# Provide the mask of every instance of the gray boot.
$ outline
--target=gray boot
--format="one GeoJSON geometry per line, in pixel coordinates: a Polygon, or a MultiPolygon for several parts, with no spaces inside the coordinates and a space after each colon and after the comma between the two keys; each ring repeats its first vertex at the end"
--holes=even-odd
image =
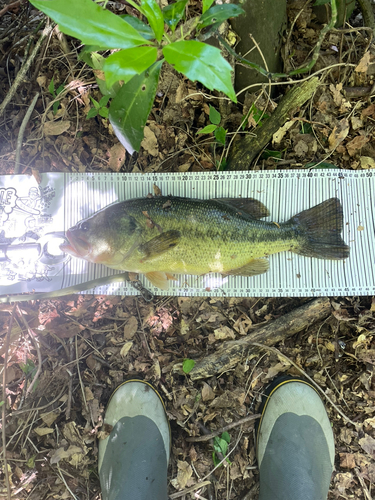
{"type": "Polygon", "coordinates": [[[161,397],[151,385],[146,382],[135,380],[130,380],[118,387],[112,395],[105,414],[104,422],[114,427],[109,436],[104,440],[99,440],[99,462],[98,466],[103,500],[167,500],[167,472],[170,449],[170,430],[169,423],[161,397]]]}
{"type": "Polygon", "coordinates": [[[335,450],[332,429],[323,403],[316,391],[311,385],[301,379],[284,377],[276,380],[269,389],[269,393],[264,403],[257,433],[257,456],[260,475],[260,491],[259,500],[327,500],[331,476],[333,470],[335,450]]]}

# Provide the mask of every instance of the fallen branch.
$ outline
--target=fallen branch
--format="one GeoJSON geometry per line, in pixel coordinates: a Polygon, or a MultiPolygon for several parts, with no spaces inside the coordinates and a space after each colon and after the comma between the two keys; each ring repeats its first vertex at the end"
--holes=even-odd
{"type": "Polygon", "coordinates": [[[242,139],[234,143],[233,150],[229,160],[229,170],[249,170],[251,163],[267,144],[272,140],[273,134],[277,132],[281,126],[283,126],[287,120],[291,119],[301,106],[311,98],[319,85],[319,79],[314,77],[291,89],[283,98],[270,118],[265,121],[262,127],[258,127],[255,131],[255,135],[247,135],[242,139]]]}
{"type": "Polygon", "coordinates": [[[311,301],[285,315],[258,328],[239,340],[226,342],[214,353],[202,359],[196,363],[190,374],[191,380],[196,380],[213,376],[226,371],[232,368],[242,361],[244,357],[253,352],[258,352],[259,348],[250,346],[253,342],[271,346],[306,329],[316,322],[324,319],[330,315],[331,309],[330,302],[327,297],[321,297],[311,301]]]}

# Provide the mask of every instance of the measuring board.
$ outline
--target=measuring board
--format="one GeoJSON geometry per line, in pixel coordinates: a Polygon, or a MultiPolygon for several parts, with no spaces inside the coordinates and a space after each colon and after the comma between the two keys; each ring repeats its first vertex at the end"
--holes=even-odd
{"type": "MultiPolygon", "coordinates": [[[[0,176],[0,295],[28,292],[48,292],[119,273],[104,266],[91,263],[63,254],[60,250],[64,232],[78,222],[113,202],[142,197],[154,192],[154,184],[160,188],[163,195],[205,199],[218,198],[255,198],[265,204],[270,212],[269,221],[284,222],[301,211],[312,207],[332,197],[337,197],[341,200],[344,216],[343,238],[350,247],[350,257],[344,261],[334,261],[303,257],[290,252],[284,252],[269,256],[270,266],[268,273],[251,277],[227,276],[212,273],[202,276],[176,275],[177,281],[171,281],[169,290],[165,291],[156,288],[140,274],[143,285],[156,295],[197,296],[326,296],[339,295],[375,295],[375,224],[374,220],[375,176],[374,171],[317,170],[301,170],[230,172],[118,174],[114,173],[42,173],[40,185],[30,176],[0,176]]],[[[126,282],[102,286],[86,291],[97,294],[137,295],[137,291],[126,282]]]]}

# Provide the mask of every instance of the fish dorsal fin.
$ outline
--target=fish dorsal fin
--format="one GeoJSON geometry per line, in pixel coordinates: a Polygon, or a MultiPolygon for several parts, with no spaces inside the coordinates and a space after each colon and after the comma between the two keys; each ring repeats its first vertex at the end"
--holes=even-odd
{"type": "Polygon", "coordinates": [[[155,237],[149,241],[143,244],[139,247],[139,251],[142,256],[142,262],[154,258],[176,246],[179,242],[181,235],[180,231],[174,230],[163,232],[163,233],[155,237]]]}
{"type": "Polygon", "coordinates": [[[163,290],[168,290],[169,287],[168,278],[169,273],[162,272],[158,271],[154,271],[156,272],[150,272],[145,274],[146,277],[154,286],[159,288],[163,290]]]}
{"type": "Polygon", "coordinates": [[[240,212],[243,212],[248,215],[255,219],[260,219],[269,216],[270,212],[264,204],[258,200],[251,198],[221,198],[214,201],[218,202],[223,203],[230,206],[234,208],[240,212]]]}
{"type": "Polygon", "coordinates": [[[268,260],[264,259],[254,259],[245,265],[239,268],[233,269],[225,273],[221,273],[224,275],[249,276],[259,275],[267,272],[269,268],[269,264],[268,260]]]}

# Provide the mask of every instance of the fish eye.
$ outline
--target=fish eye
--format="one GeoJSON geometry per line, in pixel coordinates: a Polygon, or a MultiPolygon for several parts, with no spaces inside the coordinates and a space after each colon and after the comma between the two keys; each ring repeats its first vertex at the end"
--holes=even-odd
{"type": "Polygon", "coordinates": [[[89,221],[85,221],[81,224],[80,229],[83,231],[88,231],[90,226],[91,225],[87,222],[89,221]]]}

